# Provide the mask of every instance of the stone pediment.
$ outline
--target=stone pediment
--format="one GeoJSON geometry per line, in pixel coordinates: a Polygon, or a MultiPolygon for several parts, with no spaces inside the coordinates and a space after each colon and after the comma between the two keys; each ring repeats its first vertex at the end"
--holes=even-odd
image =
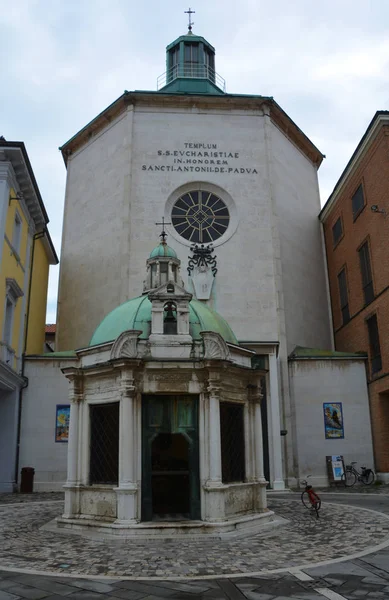
{"type": "Polygon", "coordinates": [[[200,334],[202,336],[204,344],[204,358],[212,360],[230,360],[231,358],[229,349],[225,341],[222,336],[215,332],[209,331],[201,331],[200,334]]]}
{"type": "Polygon", "coordinates": [[[185,290],[185,288],[173,281],[169,281],[154,290],[148,294],[149,301],[158,300],[164,301],[173,300],[177,300],[175,301],[183,300],[188,302],[192,299],[193,295],[185,290]]]}
{"type": "Polygon", "coordinates": [[[110,356],[111,360],[119,358],[136,358],[138,353],[138,339],[142,332],[141,330],[128,330],[119,335],[112,347],[110,356]]]}

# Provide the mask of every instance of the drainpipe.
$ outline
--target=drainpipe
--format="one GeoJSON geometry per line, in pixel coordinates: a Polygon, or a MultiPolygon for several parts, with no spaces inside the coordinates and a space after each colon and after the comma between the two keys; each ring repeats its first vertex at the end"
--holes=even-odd
{"type": "Polygon", "coordinates": [[[21,359],[21,376],[24,382],[19,391],[18,409],[17,435],[15,465],[15,473],[14,477],[15,481],[15,485],[17,485],[18,481],[19,462],[20,450],[21,419],[22,399],[23,390],[28,387],[28,378],[24,376],[25,362],[25,357],[27,346],[27,340],[30,308],[33,270],[35,245],[36,240],[41,239],[46,234],[46,226],[42,231],[34,234],[33,236],[30,263],[29,281],[28,290],[28,296],[25,325],[24,346],[21,359]]]}

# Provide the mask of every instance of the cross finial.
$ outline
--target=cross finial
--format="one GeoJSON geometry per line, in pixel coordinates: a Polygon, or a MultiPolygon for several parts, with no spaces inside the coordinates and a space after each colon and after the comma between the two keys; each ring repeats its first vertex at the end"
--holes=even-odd
{"type": "Polygon", "coordinates": [[[185,14],[188,14],[189,21],[188,26],[188,33],[192,33],[192,27],[194,24],[194,23],[191,19],[191,15],[196,13],[195,12],[194,10],[193,12],[189,6],[189,10],[188,11],[184,11],[185,14]]]}
{"type": "Polygon", "coordinates": [[[161,222],[156,222],[156,225],[162,225],[162,231],[160,235],[159,236],[161,239],[162,244],[166,244],[166,238],[168,234],[165,231],[165,225],[171,225],[171,223],[165,223],[165,220],[163,216],[161,222]]]}

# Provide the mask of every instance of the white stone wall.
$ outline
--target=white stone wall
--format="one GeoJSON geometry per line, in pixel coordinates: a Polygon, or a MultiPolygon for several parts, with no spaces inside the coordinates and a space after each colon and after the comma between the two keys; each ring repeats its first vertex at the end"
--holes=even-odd
{"type": "MultiPolygon", "coordinates": [[[[225,317],[240,340],[251,341],[273,341],[280,338],[279,300],[283,295],[275,276],[276,268],[274,235],[285,238],[282,249],[285,300],[292,345],[313,342],[317,345],[326,345],[327,333],[319,316],[325,296],[322,256],[318,254],[320,243],[318,225],[314,217],[319,209],[316,170],[285,136],[273,128],[270,152],[274,152],[274,160],[269,164],[264,131],[264,117],[261,110],[211,109],[152,106],[150,98],[150,105],[131,108],[69,159],[59,297],[58,349],[68,349],[87,345],[95,328],[106,314],[122,302],[141,293],[147,256],[158,241],[159,228],[155,224],[166,212],[166,203],[177,188],[193,181],[211,185],[233,199],[236,207],[237,227],[232,237],[216,249],[218,268],[211,303],[225,317]],[[217,144],[217,151],[234,153],[222,172],[182,172],[165,169],[174,165],[174,158],[164,153],[190,149],[185,144],[217,144]],[[274,220],[271,194],[276,198],[279,213],[286,209],[293,218],[292,225],[285,219],[274,220]],[[164,167],[165,171],[148,170],[150,166],[164,167]],[[292,316],[296,309],[299,317],[294,326],[292,316]],[[303,326],[303,311],[307,311],[307,323],[303,326]],[[302,340],[297,340],[300,325],[303,331],[302,340]],[[241,169],[252,170],[242,174],[241,169]]],[[[182,275],[187,286],[188,282],[186,270],[189,247],[174,237],[168,225],[169,242],[182,261],[182,275]]]]}
{"type": "Polygon", "coordinates": [[[282,278],[282,305],[284,310],[288,353],[297,345],[316,348],[331,349],[330,332],[330,320],[325,283],[325,270],[318,216],[320,209],[320,200],[316,168],[286,137],[276,126],[272,123],[270,147],[271,151],[272,193],[275,200],[280,247],[280,254],[282,278]]]}
{"type": "Polygon", "coordinates": [[[57,350],[66,350],[87,346],[95,328],[107,313],[127,299],[127,292],[123,293],[122,282],[127,291],[129,258],[127,246],[123,248],[129,234],[126,215],[130,202],[129,186],[130,168],[130,133],[128,129],[129,118],[126,113],[69,159],[65,200],[57,322],[57,350]]]}
{"type": "Polygon", "coordinates": [[[72,366],[75,361],[53,359],[27,360],[25,366],[25,374],[28,378],[29,385],[23,392],[21,423],[21,435],[19,465],[19,472],[22,467],[31,467],[35,468],[34,491],[61,491],[67,475],[67,443],[55,441],[56,404],[69,404],[68,395],[68,381],[62,373],[61,368],[72,366]]]}
{"type": "MultiPolygon", "coordinates": [[[[346,462],[357,461],[359,466],[373,467],[374,463],[369,408],[369,404],[364,361],[360,360],[294,360],[289,362],[290,387],[294,418],[294,426],[297,433],[295,458],[298,463],[297,478],[303,478],[308,474],[312,474],[312,485],[327,485],[326,456],[343,455],[346,462]],[[344,429],[344,439],[325,439],[323,402],[342,402],[344,429]]],[[[297,481],[290,479],[290,485],[294,485],[297,481]]]]}

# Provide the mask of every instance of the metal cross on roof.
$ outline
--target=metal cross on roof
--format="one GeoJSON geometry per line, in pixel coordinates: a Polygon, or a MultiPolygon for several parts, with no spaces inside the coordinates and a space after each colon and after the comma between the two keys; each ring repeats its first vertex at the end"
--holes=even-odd
{"type": "Polygon", "coordinates": [[[157,222],[154,224],[158,225],[162,225],[162,231],[160,235],[159,236],[161,239],[162,243],[166,243],[166,238],[168,234],[165,231],[165,225],[171,225],[171,223],[170,222],[166,223],[164,217],[162,217],[162,221],[161,222],[157,222]]]}
{"type": "Polygon", "coordinates": [[[194,24],[193,20],[192,22],[191,19],[191,15],[196,13],[195,12],[194,10],[193,12],[189,6],[189,10],[188,11],[184,11],[185,14],[188,14],[189,21],[188,28],[188,32],[192,33],[192,27],[194,24]]]}

